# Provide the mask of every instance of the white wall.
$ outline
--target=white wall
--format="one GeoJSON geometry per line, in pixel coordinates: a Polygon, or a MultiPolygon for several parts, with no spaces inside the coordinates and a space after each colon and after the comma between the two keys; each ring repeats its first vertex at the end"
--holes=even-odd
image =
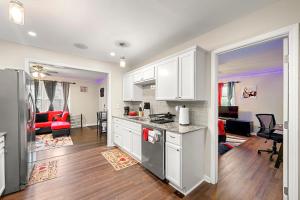
{"type": "Polygon", "coordinates": [[[104,97],[100,97],[100,93],[99,96],[99,110],[102,111],[104,110],[104,105],[107,110],[107,93],[108,95],[107,91],[108,87],[107,86],[107,79],[105,80],[104,81],[100,83],[99,88],[100,91],[100,88],[104,88],[104,97]]]}
{"type": "Polygon", "coordinates": [[[235,98],[236,105],[239,106],[239,119],[244,120],[249,120],[254,122],[254,126],[258,127],[259,123],[255,115],[259,113],[270,113],[275,115],[276,121],[278,123],[283,123],[283,73],[273,73],[271,74],[257,75],[253,76],[243,77],[236,77],[224,79],[220,79],[220,82],[236,81],[240,81],[240,83],[236,83],[235,86],[236,95],[235,98]],[[245,86],[257,86],[257,97],[254,99],[245,99],[241,98],[242,96],[242,91],[245,86]]]}
{"type": "Polygon", "coordinates": [[[115,115],[122,114],[122,108],[121,110],[123,104],[122,99],[122,77],[124,70],[120,68],[117,64],[108,63],[71,55],[69,54],[55,52],[33,47],[18,44],[4,41],[0,39],[0,69],[7,68],[25,69],[25,59],[31,59],[38,60],[45,63],[55,63],[58,65],[65,66],[63,65],[71,66],[75,68],[107,72],[111,73],[111,82],[112,92],[111,96],[112,102],[112,114],[115,115]]]}
{"type": "Polygon", "coordinates": [[[75,84],[70,85],[70,112],[72,116],[74,116],[82,114],[83,116],[83,125],[86,126],[96,125],[96,114],[99,110],[99,85],[90,81],[78,80],[74,80],[75,84]],[[84,86],[88,88],[88,92],[80,92],[80,86],[84,86]]]}

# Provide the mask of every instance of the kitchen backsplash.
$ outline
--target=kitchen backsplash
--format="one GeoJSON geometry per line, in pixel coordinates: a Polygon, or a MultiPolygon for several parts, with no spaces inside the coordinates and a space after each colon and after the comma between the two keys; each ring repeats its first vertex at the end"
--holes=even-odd
{"type": "MultiPolygon", "coordinates": [[[[159,101],[155,100],[155,86],[145,85],[143,89],[144,102],[150,102],[151,112],[152,113],[164,113],[169,112],[176,115],[176,117],[175,121],[178,121],[178,116],[179,114],[175,109],[176,106],[182,106],[184,105],[190,109],[190,123],[196,125],[206,125],[208,124],[207,120],[208,106],[207,102],[199,101],[182,102],[174,101],[159,101]]],[[[130,106],[130,110],[133,111],[137,111],[141,102],[125,102],[125,106],[130,106]]]]}

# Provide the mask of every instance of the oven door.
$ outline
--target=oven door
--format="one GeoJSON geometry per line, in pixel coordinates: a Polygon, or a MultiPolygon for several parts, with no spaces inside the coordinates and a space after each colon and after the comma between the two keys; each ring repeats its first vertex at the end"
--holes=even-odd
{"type": "MultiPolygon", "coordinates": [[[[160,132],[161,133],[159,137],[158,141],[153,144],[149,142],[144,140],[143,133],[142,136],[142,165],[151,172],[158,177],[163,180],[165,179],[165,130],[161,130],[155,129],[155,130],[160,132]]],[[[143,129],[146,128],[153,130],[151,127],[147,127],[143,126],[143,129]]]]}

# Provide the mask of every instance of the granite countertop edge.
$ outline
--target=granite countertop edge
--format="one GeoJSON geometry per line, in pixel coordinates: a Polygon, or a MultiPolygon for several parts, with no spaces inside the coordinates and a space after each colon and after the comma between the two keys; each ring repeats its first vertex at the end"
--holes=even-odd
{"type": "Polygon", "coordinates": [[[7,135],[6,134],[6,132],[0,132],[0,137],[7,135]]]}
{"type": "Polygon", "coordinates": [[[184,126],[178,124],[180,123],[176,122],[173,122],[164,124],[160,124],[152,123],[148,120],[147,119],[142,121],[143,120],[137,120],[133,119],[132,120],[130,116],[116,116],[114,115],[113,117],[129,121],[140,124],[148,126],[156,127],[157,128],[172,132],[177,132],[175,133],[183,134],[193,132],[198,130],[207,129],[207,127],[206,126],[196,125],[190,125],[184,126]]]}

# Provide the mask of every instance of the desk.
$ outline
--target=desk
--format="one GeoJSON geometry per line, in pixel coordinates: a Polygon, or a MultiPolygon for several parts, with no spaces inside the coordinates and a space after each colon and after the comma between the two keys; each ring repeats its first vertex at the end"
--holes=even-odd
{"type": "MultiPolygon", "coordinates": [[[[278,156],[275,163],[275,168],[279,168],[280,167],[280,163],[283,162],[283,143],[281,143],[280,148],[278,154],[278,156]]],[[[277,132],[275,133],[282,134],[283,134],[283,124],[276,124],[274,128],[274,130],[277,132]]]]}

